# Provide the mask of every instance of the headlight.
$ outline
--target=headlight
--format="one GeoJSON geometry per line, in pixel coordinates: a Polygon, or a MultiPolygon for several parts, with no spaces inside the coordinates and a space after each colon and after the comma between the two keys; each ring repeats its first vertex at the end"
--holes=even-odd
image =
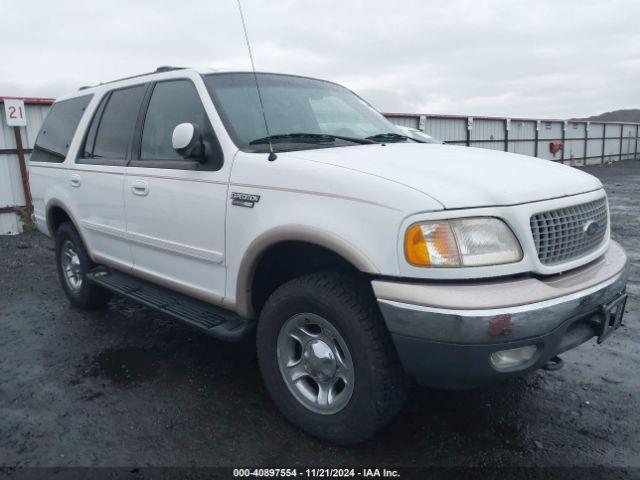
{"type": "Polygon", "coordinates": [[[408,262],[414,266],[431,267],[464,267],[503,264],[516,262],[522,259],[522,250],[518,241],[509,227],[502,221],[496,218],[484,217],[426,222],[413,225],[407,230],[405,238],[405,255],[408,262]]]}

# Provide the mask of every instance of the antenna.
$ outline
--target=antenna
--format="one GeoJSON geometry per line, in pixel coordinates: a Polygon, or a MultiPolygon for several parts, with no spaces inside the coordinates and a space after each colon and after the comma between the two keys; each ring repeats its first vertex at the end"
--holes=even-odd
{"type": "Polygon", "coordinates": [[[242,24],[246,43],[250,60],[255,83],[260,105],[262,115],[265,127],[270,153],[267,160],[271,161],[276,160],[277,156],[273,150],[268,124],[265,111],[260,88],[253,58],[252,52],[248,35],[246,25],[240,0],[237,0],[237,3],[242,24]]]}

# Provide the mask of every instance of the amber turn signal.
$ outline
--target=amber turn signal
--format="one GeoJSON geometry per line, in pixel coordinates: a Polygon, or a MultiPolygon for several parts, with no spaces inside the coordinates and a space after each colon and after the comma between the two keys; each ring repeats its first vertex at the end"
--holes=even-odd
{"type": "Polygon", "coordinates": [[[406,232],[405,243],[405,253],[407,261],[412,265],[421,266],[430,266],[430,259],[422,229],[420,225],[414,225],[406,232]]]}

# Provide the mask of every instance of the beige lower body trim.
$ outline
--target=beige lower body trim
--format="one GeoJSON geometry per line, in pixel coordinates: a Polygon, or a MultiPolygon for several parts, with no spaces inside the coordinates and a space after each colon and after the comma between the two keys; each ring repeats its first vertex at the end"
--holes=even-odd
{"type": "Polygon", "coordinates": [[[217,295],[198,288],[175,281],[126,264],[98,254],[94,254],[92,258],[94,262],[113,268],[120,271],[186,295],[233,311],[233,304],[230,302],[225,302],[223,296],[217,295]]]}
{"type": "Polygon", "coordinates": [[[98,264],[107,266],[118,270],[125,273],[131,273],[132,265],[122,262],[111,257],[96,253],[88,252],[93,262],[98,264]]]}
{"type": "Polygon", "coordinates": [[[191,246],[143,234],[131,232],[105,225],[99,224],[85,220],[81,220],[81,225],[86,228],[97,232],[141,245],[182,255],[217,264],[222,263],[223,259],[222,253],[191,246]]]}
{"type": "Polygon", "coordinates": [[[458,283],[447,282],[429,283],[414,283],[373,280],[372,286],[377,299],[435,308],[465,310],[490,309],[512,307],[546,301],[565,296],[596,286],[614,277],[624,269],[627,263],[627,255],[618,243],[611,241],[609,248],[605,254],[597,260],[589,264],[565,273],[543,278],[520,278],[458,283]]]}

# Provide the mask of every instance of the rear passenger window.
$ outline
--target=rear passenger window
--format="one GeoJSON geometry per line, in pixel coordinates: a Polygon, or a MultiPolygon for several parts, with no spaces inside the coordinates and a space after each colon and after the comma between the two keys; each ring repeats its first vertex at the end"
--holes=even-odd
{"type": "Polygon", "coordinates": [[[63,162],[67,154],[78,125],[83,114],[93,95],[87,95],[58,102],[53,105],[49,111],[38,134],[30,160],[36,162],[63,162]]]}
{"type": "Polygon", "coordinates": [[[174,128],[181,123],[191,123],[199,125],[201,131],[208,128],[208,119],[199,96],[195,87],[190,81],[184,80],[177,81],[166,81],[157,83],[153,91],[147,111],[143,128],[140,155],[140,160],[184,160],[172,147],[172,136],[174,128]]]}
{"type": "MultiPolygon", "coordinates": [[[[95,140],[91,152],[85,147],[85,153],[89,153],[89,158],[125,159],[134,130],[140,106],[145,92],[146,84],[133,87],[115,90],[111,93],[103,110],[96,112],[89,133],[94,129],[93,122],[98,122],[95,132],[95,140]]],[[[87,141],[91,140],[88,136],[87,141]]]]}

